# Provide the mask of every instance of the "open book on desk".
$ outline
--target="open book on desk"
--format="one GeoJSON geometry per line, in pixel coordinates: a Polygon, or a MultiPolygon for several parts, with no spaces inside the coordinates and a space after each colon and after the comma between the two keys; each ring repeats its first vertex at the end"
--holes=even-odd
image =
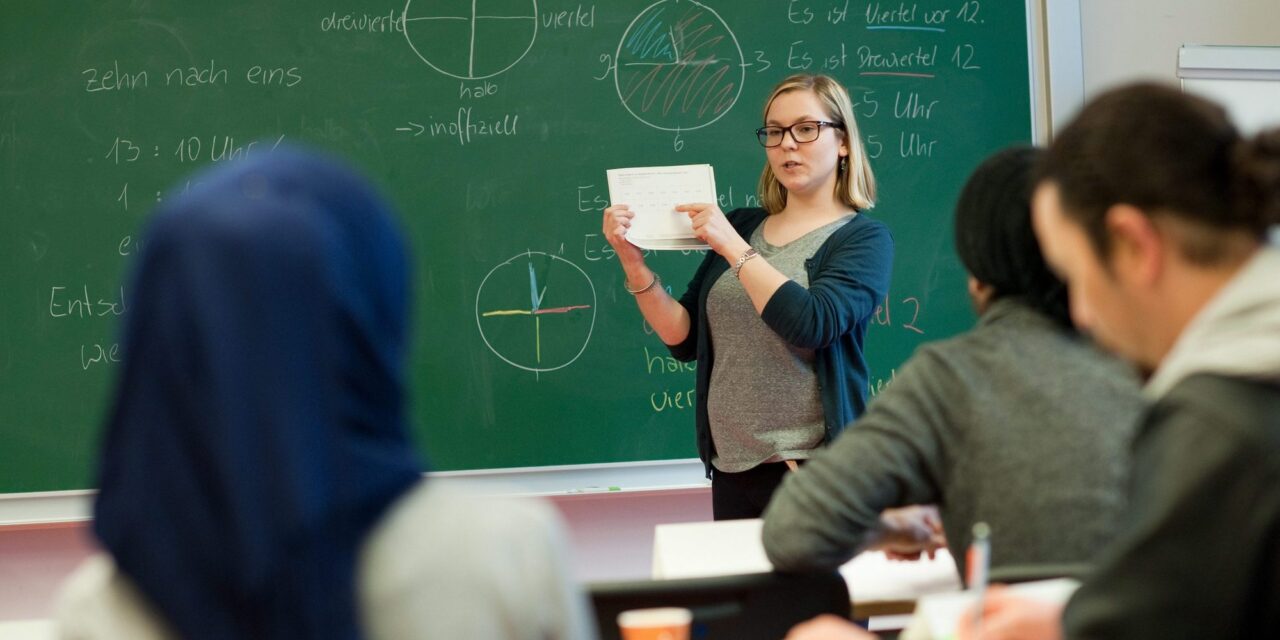
{"type": "Polygon", "coordinates": [[[674,210],[677,205],[695,203],[714,203],[716,199],[714,172],[710,164],[610,169],[606,171],[611,203],[628,205],[635,215],[626,237],[633,244],[644,249],[708,249],[708,245],[694,236],[692,226],[687,214],[674,210]]]}
{"type": "MultiPolygon", "coordinates": [[[[693,578],[773,571],[773,567],[765,555],[761,539],[762,519],[656,525],[652,574],[655,579],[693,578]]],[[[840,571],[848,584],[856,615],[864,617],[910,613],[917,599],[929,594],[959,592],[961,585],[955,563],[947,551],[942,548],[932,560],[926,558],[916,561],[892,561],[879,551],[863,552],[841,567],[840,571]]]]}

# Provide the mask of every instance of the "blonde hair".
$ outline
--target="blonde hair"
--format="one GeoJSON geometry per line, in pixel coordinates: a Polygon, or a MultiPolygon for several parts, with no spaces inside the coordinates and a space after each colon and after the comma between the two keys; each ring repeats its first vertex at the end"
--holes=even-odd
{"type": "MultiPolygon", "coordinates": [[[[799,90],[812,91],[821,101],[833,120],[841,126],[840,132],[844,137],[849,150],[847,166],[838,171],[835,192],[841,202],[857,211],[865,210],[874,207],[876,195],[876,182],[854,116],[852,103],[847,91],[839,82],[829,76],[817,74],[796,74],[783,79],[774,89],[764,106],[763,117],[767,118],[768,111],[775,99],[782,94],[799,90]]],[[[767,159],[759,181],[758,189],[762,205],[769,214],[779,213],[786,206],[787,192],[777,179],[767,159]]]]}

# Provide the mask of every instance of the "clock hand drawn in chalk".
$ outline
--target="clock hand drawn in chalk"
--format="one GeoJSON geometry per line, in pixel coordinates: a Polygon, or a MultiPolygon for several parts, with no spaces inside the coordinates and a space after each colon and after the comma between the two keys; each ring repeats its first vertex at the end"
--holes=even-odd
{"type": "Polygon", "coordinates": [[[596,296],[593,284],[585,272],[575,264],[558,256],[542,252],[526,251],[507,260],[493,268],[482,281],[476,296],[476,320],[478,329],[487,347],[502,360],[515,367],[537,373],[557,370],[572,364],[584,351],[590,339],[595,323],[596,296]]]}

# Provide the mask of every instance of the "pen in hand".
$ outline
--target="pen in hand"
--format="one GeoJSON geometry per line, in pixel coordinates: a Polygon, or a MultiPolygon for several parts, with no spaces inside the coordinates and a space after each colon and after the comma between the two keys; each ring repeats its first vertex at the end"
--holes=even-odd
{"type": "Polygon", "coordinates": [[[966,556],[966,587],[976,594],[972,634],[977,638],[981,625],[985,594],[987,586],[990,555],[990,527],[984,522],[977,522],[972,529],[973,537],[966,556]]]}

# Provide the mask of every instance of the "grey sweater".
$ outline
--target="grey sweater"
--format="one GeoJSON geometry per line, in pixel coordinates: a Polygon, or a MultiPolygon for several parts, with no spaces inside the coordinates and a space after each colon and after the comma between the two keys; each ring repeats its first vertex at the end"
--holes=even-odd
{"type": "Polygon", "coordinates": [[[938,504],[951,551],[961,569],[973,522],[984,521],[991,527],[991,567],[1087,563],[1101,546],[1112,539],[1124,502],[1128,449],[1142,403],[1137,383],[1129,371],[1082,340],[1062,331],[1050,319],[1015,301],[996,300],[974,330],[953,339],[922,346],[856,423],[799,471],[788,476],[765,512],[764,545],[770,560],[781,570],[813,570],[838,566],[858,552],[878,525],[881,510],[912,504],[938,504]]]}

